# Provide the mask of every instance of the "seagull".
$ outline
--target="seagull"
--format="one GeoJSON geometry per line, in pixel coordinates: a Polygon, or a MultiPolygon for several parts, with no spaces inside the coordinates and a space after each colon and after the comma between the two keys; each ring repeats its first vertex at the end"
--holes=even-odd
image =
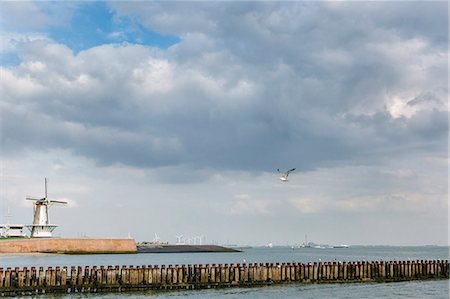
{"type": "MultiPolygon", "coordinates": [[[[296,168],[292,168],[294,169],[291,169],[286,172],[281,174],[280,180],[286,182],[288,181],[288,177],[290,173],[296,170],[296,168]]],[[[277,169],[278,172],[281,172],[279,171],[281,170],[277,169]]]]}

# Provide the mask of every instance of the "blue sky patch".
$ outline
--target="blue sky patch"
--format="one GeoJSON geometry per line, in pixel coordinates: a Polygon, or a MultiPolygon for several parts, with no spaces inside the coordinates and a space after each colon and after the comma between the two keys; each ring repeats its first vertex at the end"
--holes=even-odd
{"type": "Polygon", "coordinates": [[[8,53],[0,53],[0,66],[4,66],[6,67],[11,66],[15,66],[20,64],[20,59],[16,53],[6,52],[8,53]]]}
{"type": "Polygon", "coordinates": [[[25,2],[16,2],[12,4],[8,2],[11,6],[2,8],[0,12],[0,33],[4,35],[5,44],[0,49],[0,66],[14,66],[20,64],[20,59],[15,48],[16,42],[43,38],[48,39],[67,46],[76,54],[83,50],[106,44],[137,44],[165,49],[181,41],[179,37],[160,34],[145,27],[131,17],[125,16],[118,16],[113,9],[109,7],[107,2],[66,2],[62,3],[50,2],[37,2],[29,4],[34,8],[30,9],[25,2]],[[12,33],[12,39],[8,41],[8,32],[12,33]],[[22,11],[28,11],[31,15],[24,15],[22,11]]]}
{"type": "Polygon", "coordinates": [[[119,43],[141,44],[165,49],[180,41],[179,37],[163,35],[145,28],[128,17],[122,17],[118,18],[105,2],[87,2],[77,8],[69,26],[51,27],[48,33],[49,37],[59,43],[65,44],[69,47],[76,53],[80,51],[104,44],[119,43]]]}

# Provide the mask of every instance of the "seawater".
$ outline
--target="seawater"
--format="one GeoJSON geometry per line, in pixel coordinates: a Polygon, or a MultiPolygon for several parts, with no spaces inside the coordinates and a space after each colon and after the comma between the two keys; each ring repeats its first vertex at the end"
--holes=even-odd
{"type": "MultiPolygon", "coordinates": [[[[125,266],[154,265],[210,264],[253,263],[339,261],[375,261],[435,259],[449,259],[449,248],[436,246],[412,247],[378,246],[353,246],[349,248],[303,248],[279,247],[267,248],[263,247],[247,248],[241,252],[229,253],[172,253],[168,254],[156,253],[113,255],[0,255],[0,267],[10,267],[89,266],[127,265],[125,266]]],[[[449,298],[449,280],[433,280],[390,283],[360,283],[338,284],[295,284],[259,287],[222,289],[166,291],[147,291],[127,293],[93,294],[61,294],[38,296],[33,298],[84,298],[88,297],[103,298],[169,298],[180,297],[205,298],[343,298],[449,298]]]]}

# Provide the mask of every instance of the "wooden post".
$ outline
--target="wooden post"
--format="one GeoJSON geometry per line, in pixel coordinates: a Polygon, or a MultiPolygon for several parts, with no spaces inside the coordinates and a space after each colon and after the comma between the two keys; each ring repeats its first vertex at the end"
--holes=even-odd
{"type": "Polygon", "coordinates": [[[27,288],[30,288],[31,286],[31,271],[26,267],[23,268],[23,269],[25,277],[24,279],[25,279],[24,283],[27,288]]]}
{"type": "Polygon", "coordinates": [[[5,281],[4,285],[6,288],[10,288],[11,286],[11,268],[8,267],[6,270],[5,277],[5,281]]]}
{"type": "Polygon", "coordinates": [[[255,281],[259,282],[257,283],[262,283],[264,281],[263,272],[263,264],[261,263],[255,263],[255,281]]]}
{"type": "Polygon", "coordinates": [[[103,271],[103,266],[99,266],[101,267],[97,269],[96,274],[96,280],[95,284],[97,288],[98,289],[102,289],[103,285],[102,282],[103,276],[102,271],[103,273],[102,269],[103,271]]]}
{"type": "Polygon", "coordinates": [[[239,272],[240,264],[236,264],[238,265],[233,265],[233,273],[234,275],[232,283],[234,283],[236,285],[240,284],[239,283],[239,278],[240,274],[239,272]]]}
{"type": "Polygon", "coordinates": [[[11,269],[11,276],[10,281],[11,279],[10,285],[11,287],[16,288],[17,288],[17,276],[18,268],[16,267],[13,269],[11,269]]]}
{"type": "Polygon", "coordinates": [[[124,286],[128,287],[130,283],[130,281],[129,270],[127,266],[123,265],[121,269],[121,279],[124,286]]]}
{"type": "Polygon", "coordinates": [[[88,289],[91,288],[95,288],[96,284],[96,272],[97,266],[93,266],[90,270],[89,266],[85,266],[85,276],[84,281],[85,287],[86,285],[88,289]]]}
{"type": "Polygon", "coordinates": [[[55,271],[56,286],[59,287],[61,286],[61,270],[59,266],[56,266],[55,271]]]}
{"type": "Polygon", "coordinates": [[[273,273],[272,269],[273,267],[273,263],[266,263],[267,273],[267,281],[273,282],[273,273]]]}
{"type": "Polygon", "coordinates": [[[370,262],[370,267],[369,271],[371,280],[375,280],[375,281],[379,279],[379,265],[378,261],[373,261],[375,262],[370,262]]]}
{"type": "Polygon", "coordinates": [[[301,280],[301,276],[300,278],[301,274],[300,272],[301,270],[301,264],[299,262],[295,262],[294,265],[294,270],[295,280],[296,282],[300,282],[301,280]]]}
{"type": "Polygon", "coordinates": [[[148,279],[149,285],[150,283],[153,287],[157,284],[156,275],[156,267],[158,266],[149,266],[149,281],[148,279]]]}
{"type": "Polygon", "coordinates": [[[177,265],[176,264],[172,270],[172,284],[174,285],[178,285],[178,272],[179,266],[177,265]]]}
{"type": "Polygon", "coordinates": [[[215,264],[212,264],[210,270],[210,277],[211,283],[215,283],[216,281],[216,269],[215,264]]]}
{"type": "Polygon", "coordinates": [[[265,283],[266,282],[268,281],[268,268],[267,264],[264,264],[260,263],[260,273],[261,281],[265,283]]]}
{"type": "Polygon", "coordinates": [[[339,264],[335,262],[334,261],[332,265],[333,271],[333,280],[336,280],[340,278],[339,275],[339,264]]]}
{"type": "Polygon", "coordinates": [[[305,278],[305,264],[303,263],[298,263],[299,279],[300,282],[304,282],[305,278]]]}
{"type": "Polygon", "coordinates": [[[256,265],[252,263],[249,263],[248,266],[248,281],[250,284],[254,284],[255,283],[256,269],[256,265]]]}
{"type": "MultiPolygon", "coordinates": [[[[36,267],[31,267],[31,273],[30,282],[30,286],[34,288],[35,286],[36,288],[37,282],[37,274],[36,267]]],[[[0,279],[0,284],[1,282],[4,279],[0,279]]]]}
{"type": "Polygon", "coordinates": [[[61,287],[64,289],[66,289],[67,283],[67,275],[68,269],[67,271],[67,266],[64,266],[61,271],[61,287]]]}
{"type": "Polygon", "coordinates": [[[106,271],[106,284],[111,287],[111,286],[115,284],[113,281],[113,267],[110,265],[108,265],[106,271]]]}
{"type": "Polygon", "coordinates": [[[405,261],[399,261],[399,277],[402,281],[405,277],[406,271],[405,261]]]}
{"type": "Polygon", "coordinates": [[[194,264],[194,269],[193,267],[194,273],[194,282],[197,287],[201,282],[201,269],[202,265],[200,264],[201,265],[194,264]]]}
{"type": "Polygon", "coordinates": [[[139,283],[139,266],[137,266],[132,268],[130,274],[131,272],[131,282],[132,286],[137,286],[139,283]]]}
{"type": "Polygon", "coordinates": [[[225,281],[227,284],[231,283],[230,278],[230,271],[231,273],[230,269],[231,265],[225,264],[225,281]]]}
{"type": "Polygon", "coordinates": [[[171,285],[172,283],[173,275],[173,271],[172,266],[170,263],[169,265],[166,269],[166,285],[171,285]]]}
{"type": "Polygon", "coordinates": [[[200,283],[202,286],[206,286],[208,282],[207,273],[207,267],[200,264],[199,269],[200,267],[200,283]]]}
{"type": "MultiPolygon", "coordinates": [[[[70,279],[70,288],[71,292],[74,292],[76,288],[76,270],[75,266],[71,266],[70,279]]],[[[40,274],[38,275],[40,276],[40,274]]],[[[40,281],[40,277],[39,278],[40,281]]]]}
{"type": "Polygon", "coordinates": [[[325,265],[325,277],[327,281],[331,280],[331,266],[330,262],[326,262],[324,263],[325,265]]]}
{"type": "Polygon", "coordinates": [[[5,275],[3,268],[0,268],[0,288],[3,288],[4,286],[4,281],[5,277],[4,273],[5,275]]]}
{"type": "Polygon", "coordinates": [[[306,274],[307,280],[308,282],[312,282],[314,277],[313,272],[313,265],[312,263],[308,263],[306,269],[305,276],[306,274]]]}
{"type": "Polygon", "coordinates": [[[161,287],[163,283],[163,279],[162,281],[163,276],[162,273],[163,273],[162,269],[163,265],[162,264],[160,269],[157,265],[156,268],[156,282],[159,288],[160,287],[161,287]]]}
{"type": "Polygon", "coordinates": [[[348,263],[344,261],[343,263],[342,261],[342,275],[341,279],[344,280],[348,280],[348,263]]]}
{"type": "Polygon", "coordinates": [[[45,272],[45,279],[44,286],[47,288],[49,288],[51,285],[52,287],[51,282],[51,269],[53,268],[49,267],[48,267],[45,272]]]}
{"type": "Polygon", "coordinates": [[[181,270],[181,275],[179,275],[180,279],[180,280],[183,284],[187,284],[188,278],[188,269],[184,266],[186,265],[182,265],[181,270]]]}
{"type": "Polygon", "coordinates": [[[82,269],[83,270],[81,266],[78,266],[77,269],[78,270],[77,273],[77,288],[80,289],[82,287],[83,283],[83,273],[82,269]]]}
{"type": "Polygon", "coordinates": [[[381,262],[380,275],[383,280],[386,278],[386,262],[384,261],[381,262]]]}
{"type": "Polygon", "coordinates": [[[19,270],[18,272],[17,270],[17,287],[20,289],[24,287],[24,275],[23,270],[19,270]]]}
{"type": "Polygon", "coordinates": [[[289,263],[290,275],[290,281],[297,281],[296,264],[297,263],[289,263]]]}
{"type": "Polygon", "coordinates": [[[244,283],[244,285],[248,284],[249,280],[249,266],[248,268],[247,264],[243,264],[240,273],[240,282],[243,283],[244,283]]]}
{"type": "Polygon", "coordinates": [[[196,268],[195,264],[191,265],[188,265],[188,284],[192,286],[193,285],[195,285],[196,276],[195,271],[196,271],[195,266],[196,268]]]}
{"type": "Polygon", "coordinates": [[[318,281],[319,277],[319,265],[321,265],[322,269],[324,268],[324,264],[320,262],[318,263],[314,262],[312,265],[312,268],[309,269],[312,270],[312,273],[310,273],[310,277],[312,274],[311,280],[315,282],[318,281]]]}
{"type": "Polygon", "coordinates": [[[183,265],[177,266],[179,265],[176,265],[177,273],[177,284],[178,286],[182,286],[183,284],[183,279],[184,267],[183,265]]]}
{"type": "Polygon", "coordinates": [[[360,278],[361,280],[365,280],[366,276],[366,262],[364,261],[362,261],[360,265],[360,278]]]}

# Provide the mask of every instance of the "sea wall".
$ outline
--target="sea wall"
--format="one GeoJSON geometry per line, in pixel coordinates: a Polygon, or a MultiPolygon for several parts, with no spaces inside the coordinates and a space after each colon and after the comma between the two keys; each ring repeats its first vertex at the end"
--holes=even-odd
{"type": "Polygon", "coordinates": [[[32,294],[58,292],[116,292],[137,290],[158,289],[185,289],[239,287],[288,283],[326,283],[369,282],[384,282],[414,280],[449,279],[449,260],[418,260],[416,261],[393,261],[355,262],[339,262],[263,264],[187,265],[177,266],[141,266],[75,267],[37,268],[0,268],[0,295],[32,294]]]}
{"type": "Polygon", "coordinates": [[[0,253],[53,253],[76,254],[101,253],[132,253],[137,251],[135,241],[132,239],[100,239],[78,238],[56,238],[34,239],[0,240],[0,253]]]}

